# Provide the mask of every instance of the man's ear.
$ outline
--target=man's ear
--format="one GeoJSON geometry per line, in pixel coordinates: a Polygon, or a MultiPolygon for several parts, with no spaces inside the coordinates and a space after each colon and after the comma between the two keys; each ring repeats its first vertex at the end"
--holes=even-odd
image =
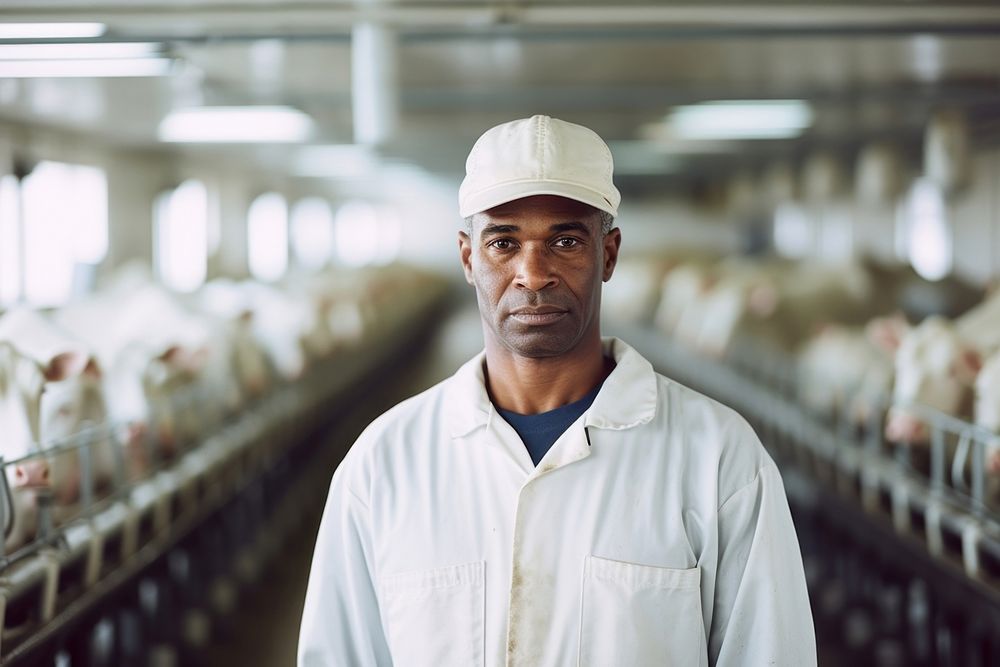
{"type": "Polygon", "coordinates": [[[463,231],[459,231],[458,236],[458,241],[460,253],[460,257],[467,282],[471,285],[475,285],[472,271],[471,259],[472,249],[472,242],[468,234],[463,231]]]}
{"type": "Polygon", "coordinates": [[[603,237],[603,243],[604,264],[603,269],[603,281],[606,282],[610,279],[617,263],[621,242],[621,236],[620,229],[616,227],[603,237]]]}

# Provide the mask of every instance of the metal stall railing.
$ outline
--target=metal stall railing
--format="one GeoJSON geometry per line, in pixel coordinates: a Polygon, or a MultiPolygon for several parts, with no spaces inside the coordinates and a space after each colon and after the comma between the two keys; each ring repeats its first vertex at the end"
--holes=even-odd
{"type": "Polygon", "coordinates": [[[637,347],[661,372],[736,409],[750,421],[781,468],[808,567],[811,557],[818,563],[809,579],[818,626],[831,609],[852,607],[851,594],[861,600],[854,607],[868,611],[834,617],[833,641],[849,645],[844,659],[879,665],[986,665],[1000,662],[1000,480],[987,472],[987,454],[1000,448],[1000,435],[918,404],[902,406],[929,425],[929,443],[888,443],[883,436],[883,419],[889,402],[885,396],[869,396],[869,423],[859,426],[842,414],[816,414],[800,403],[797,370],[792,358],[765,345],[740,340],[724,360],[705,357],[649,328],[618,326],[614,333],[637,347]],[[828,576],[839,577],[841,583],[831,586],[828,576]]]}
{"type": "Polygon", "coordinates": [[[240,585],[253,583],[265,563],[279,554],[282,542],[300,522],[305,509],[321,501],[337,454],[324,451],[323,432],[343,407],[361,399],[356,390],[375,380],[430,327],[433,315],[444,303],[444,288],[436,287],[408,300],[383,318],[363,342],[315,365],[298,381],[281,383],[233,415],[220,410],[208,387],[196,386],[171,396],[172,409],[197,423],[197,436],[179,440],[169,455],[158,445],[155,428],[148,429],[143,443],[148,466],[143,476],[130,475],[123,453],[124,424],[91,425],[62,442],[50,443],[14,461],[0,461],[0,523],[6,536],[16,516],[17,494],[7,469],[71,456],[80,471],[79,493],[72,503],[57,503],[48,489],[31,489],[38,512],[37,533],[25,544],[0,556],[0,665],[44,664],[99,665],[150,663],[196,664],[211,632],[234,606],[240,585]],[[111,451],[114,471],[109,483],[99,484],[94,473],[94,459],[111,451]],[[143,645],[124,646],[127,624],[145,626],[143,645]]]}

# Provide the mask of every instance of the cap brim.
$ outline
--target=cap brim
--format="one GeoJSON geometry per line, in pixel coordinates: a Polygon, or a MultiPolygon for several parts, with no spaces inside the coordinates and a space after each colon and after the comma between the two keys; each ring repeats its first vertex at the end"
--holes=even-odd
{"type": "Polygon", "coordinates": [[[617,208],[602,195],[596,191],[571,183],[552,181],[520,181],[499,185],[465,198],[460,204],[460,217],[465,218],[472,215],[515,200],[536,195],[555,195],[578,201],[617,216],[617,208]]]}

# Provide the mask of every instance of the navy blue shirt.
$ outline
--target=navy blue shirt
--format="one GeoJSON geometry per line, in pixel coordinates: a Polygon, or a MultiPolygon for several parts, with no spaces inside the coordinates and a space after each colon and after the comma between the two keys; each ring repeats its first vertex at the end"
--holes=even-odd
{"type": "Polygon", "coordinates": [[[498,408],[498,412],[515,430],[526,447],[533,462],[536,466],[559,437],[573,423],[589,408],[601,389],[603,382],[578,401],[539,414],[525,415],[498,408]]]}

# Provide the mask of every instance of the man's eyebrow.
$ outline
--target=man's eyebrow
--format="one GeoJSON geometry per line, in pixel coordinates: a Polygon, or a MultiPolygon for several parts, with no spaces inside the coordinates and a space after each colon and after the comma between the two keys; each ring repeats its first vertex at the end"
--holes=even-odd
{"type": "Polygon", "coordinates": [[[568,232],[573,231],[582,233],[589,236],[591,232],[590,226],[580,221],[572,221],[568,222],[558,223],[550,226],[550,232],[568,232]]]}
{"type": "Polygon", "coordinates": [[[486,225],[481,231],[481,235],[500,234],[512,233],[521,230],[517,225],[503,224],[495,224],[491,223],[486,225]]]}

